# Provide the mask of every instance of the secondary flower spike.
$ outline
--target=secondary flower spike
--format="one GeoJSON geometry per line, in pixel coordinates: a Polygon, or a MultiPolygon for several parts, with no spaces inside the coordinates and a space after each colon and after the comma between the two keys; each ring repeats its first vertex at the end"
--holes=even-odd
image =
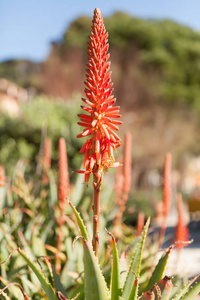
{"type": "Polygon", "coordinates": [[[86,88],[85,89],[86,98],[82,98],[82,100],[87,106],[81,106],[84,111],[89,114],[79,114],[80,120],[79,125],[85,127],[82,133],[77,136],[78,138],[87,136],[89,137],[81,149],[80,154],[85,153],[84,166],[85,170],[76,172],[85,174],[85,181],[88,183],[91,172],[101,183],[103,174],[103,167],[105,167],[106,171],[111,167],[117,167],[119,163],[114,162],[113,150],[114,150],[121,145],[121,140],[115,131],[117,131],[119,126],[122,122],[118,120],[120,118],[119,111],[119,106],[112,106],[117,101],[112,94],[113,90],[112,86],[111,77],[109,57],[108,50],[109,46],[108,41],[108,33],[106,32],[100,10],[97,7],[94,11],[93,23],[88,45],[88,62],[86,72],[87,72],[85,84],[86,88]]]}

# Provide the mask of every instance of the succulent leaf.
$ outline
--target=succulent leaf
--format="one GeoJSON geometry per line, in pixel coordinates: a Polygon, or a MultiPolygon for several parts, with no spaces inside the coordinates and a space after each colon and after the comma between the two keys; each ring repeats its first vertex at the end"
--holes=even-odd
{"type": "Polygon", "coordinates": [[[51,265],[53,276],[54,281],[56,290],[57,291],[63,292],[62,293],[66,298],[67,296],[65,290],[61,282],[60,278],[56,272],[54,267],[51,263],[51,265]]]}
{"type": "Polygon", "coordinates": [[[200,281],[199,281],[193,286],[192,287],[187,293],[186,291],[186,294],[181,297],[180,300],[189,300],[193,299],[197,296],[200,291],[200,281]]]}
{"type": "Polygon", "coordinates": [[[145,240],[146,238],[147,232],[150,222],[150,218],[148,218],[148,219],[145,226],[143,230],[143,232],[136,246],[136,250],[135,251],[130,265],[129,270],[127,274],[126,280],[124,284],[123,291],[123,295],[124,299],[129,299],[131,291],[132,288],[134,284],[135,277],[136,275],[139,280],[141,262],[142,258],[142,254],[145,240]],[[131,270],[135,272],[135,276],[131,271],[131,270]]]}
{"type": "Polygon", "coordinates": [[[151,277],[148,282],[146,290],[148,290],[156,283],[160,280],[162,279],[167,263],[168,259],[172,249],[175,246],[169,246],[171,247],[167,248],[161,257],[158,263],[155,268],[151,277]]]}
{"type": "Polygon", "coordinates": [[[76,209],[69,200],[69,205],[70,205],[75,215],[80,231],[82,236],[88,241],[89,241],[89,238],[87,230],[85,225],[81,217],[80,216],[80,215],[76,209]]]}
{"type": "Polygon", "coordinates": [[[112,248],[113,258],[111,274],[111,285],[110,290],[111,296],[111,300],[122,300],[122,293],[120,281],[120,276],[119,261],[118,252],[115,239],[114,238],[108,231],[107,233],[111,236],[112,240],[112,248]]]}
{"type": "Polygon", "coordinates": [[[24,251],[19,248],[18,247],[18,251],[21,256],[22,256],[34,273],[37,277],[41,284],[49,300],[57,300],[57,296],[56,296],[55,292],[50,284],[47,280],[43,273],[40,270],[32,260],[28,257],[24,251]]]}
{"type": "Polygon", "coordinates": [[[105,280],[101,271],[94,253],[90,244],[87,240],[83,238],[84,259],[85,279],[85,300],[109,300],[108,291],[105,280]]]}
{"type": "MultiPolygon", "coordinates": [[[[15,297],[15,298],[19,298],[21,297],[21,293],[19,289],[15,285],[11,285],[7,288],[9,289],[9,294],[15,297]]],[[[3,277],[0,277],[1,281],[5,286],[9,285],[9,281],[4,279],[3,277]]],[[[4,294],[8,295],[5,293],[6,292],[1,289],[0,291],[0,295],[2,294],[5,298],[4,294]]],[[[8,299],[10,300],[10,298],[8,299]]]]}
{"type": "Polygon", "coordinates": [[[198,276],[195,277],[189,281],[188,281],[186,285],[181,289],[180,290],[174,297],[173,300],[178,300],[183,298],[181,298],[184,294],[185,296],[185,294],[190,286],[200,277],[198,276]]]}
{"type": "Polygon", "coordinates": [[[134,282],[133,286],[130,293],[129,300],[137,300],[138,289],[139,283],[138,284],[138,279],[136,278],[134,282]]]}
{"type": "Polygon", "coordinates": [[[5,292],[1,291],[0,290],[0,294],[2,294],[5,299],[6,300],[11,300],[11,299],[5,292]]]}

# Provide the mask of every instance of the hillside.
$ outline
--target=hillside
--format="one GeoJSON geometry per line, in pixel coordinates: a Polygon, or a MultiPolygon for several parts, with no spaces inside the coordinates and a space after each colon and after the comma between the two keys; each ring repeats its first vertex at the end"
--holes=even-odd
{"type": "Polygon", "coordinates": [[[12,81],[25,88],[33,87],[37,89],[38,92],[42,90],[42,84],[41,79],[43,75],[42,74],[42,64],[38,63],[35,63],[28,60],[10,60],[0,63],[0,78],[2,77],[12,81]]]}
{"type": "MultiPolygon", "coordinates": [[[[105,19],[105,24],[109,34],[109,39],[114,83],[115,93],[122,105],[131,106],[141,106],[145,105],[149,102],[160,100],[165,103],[175,104],[179,103],[191,106],[196,110],[200,110],[198,98],[200,91],[200,34],[187,27],[180,25],[168,20],[158,21],[137,19],[122,13],[115,13],[112,17],[105,19]]],[[[65,33],[60,43],[54,43],[50,54],[44,65],[44,89],[47,94],[56,95],[58,92],[60,96],[68,97],[72,94],[74,90],[83,91],[83,85],[82,83],[85,76],[86,48],[91,20],[87,17],[80,17],[72,23],[65,33]],[[56,87],[51,82],[55,81],[59,87],[59,93],[56,87]]]]}
{"type": "MultiPolygon", "coordinates": [[[[128,106],[142,106],[150,102],[158,100],[163,103],[178,104],[183,104],[191,106],[200,111],[200,105],[198,99],[200,92],[200,34],[189,28],[168,20],[160,20],[162,21],[137,19],[126,14],[119,12],[108,18],[105,18],[105,22],[106,28],[109,33],[109,38],[112,66],[115,93],[122,105],[128,106]]],[[[60,41],[52,44],[52,49],[46,61],[41,64],[36,64],[26,61],[8,61],[0,64],[0,77],[5,77],[18,83],[24,87],[35,86],[38,91],[44,92],[48,95],[59,96],[65,98],[69,98],[76,91],[82,92],[84,88],[83,83],[85,76],[85,65],[87,57],[87,51],[86,46],[91,25],[91,21],[89,17],[83,16],[75,20],[67,29],[60,41]]]]}

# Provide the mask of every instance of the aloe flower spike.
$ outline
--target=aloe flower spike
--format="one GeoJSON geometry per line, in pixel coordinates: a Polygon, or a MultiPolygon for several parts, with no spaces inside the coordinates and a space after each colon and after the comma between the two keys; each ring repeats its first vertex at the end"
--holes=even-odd
{"type": "Polygon", "coordinates": [[[84,128],[82,133],[77,136],[78,138],[85,137],[89,137],[80,151],[81,154],[85,153],[85,157],[83,166],[84,170],[74,172],[85,174],[85,181],[87,185],[91,174],[93,174],[94,200],[93,235],[93,248],[98,258],[99,236],[100,200],[100,193],[104,169],[107,171],[111,167],[116,167],[121,164],[115,162],[113,151],[121,145],[121,140],[115,131],[118,130],[118,127],[122,122],[118,120],[112,120],[120,118],[119,111],[119,107],[112,107],[116,100],[112,94],[113,90],[112,86],[109,57],[108,50],[109,46],[108,41],[108,34],[106,31],[100,11],[97,7],[94,12],[92,28],[88,44],[88,62],[86,72],[85,91],[86,99],[81,99],[87,106],[81,106],[85,113],[83,114],[79,114],[80,120],[79,125],[84,128]]]}

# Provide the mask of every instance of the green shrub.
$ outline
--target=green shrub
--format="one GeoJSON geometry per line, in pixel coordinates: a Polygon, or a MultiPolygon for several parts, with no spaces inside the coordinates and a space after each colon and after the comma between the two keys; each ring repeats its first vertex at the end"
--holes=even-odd
{"type": "Polygon", "coordinates": [[[53,163],[57,160],[56,147],[57,149],[58,140],[61,136],[65,138],[68,144],[69,168],[71,171],[79,167],[81,162],[81,158],[78,152],[81,146],[81,142],[75,137],[78,133],[78,126],[76,123],[78,111],[81,109],[77,103],[76,98],[67,102],[49,99],[45,96],[40,96],[27,103],[22,105],[20,115],[19,117],[11,117],[6,114],[2,113],[0,121],[0,163],[6,167],[8,173],[11,174],[12,171],[17,162],[21,158],[27,159],[32,163],[38,155],[40,146],[42,127],[43,130],[47,129],[47,134],[52,140],[52,146],[53,144],[52,153],[53,163]]]}

